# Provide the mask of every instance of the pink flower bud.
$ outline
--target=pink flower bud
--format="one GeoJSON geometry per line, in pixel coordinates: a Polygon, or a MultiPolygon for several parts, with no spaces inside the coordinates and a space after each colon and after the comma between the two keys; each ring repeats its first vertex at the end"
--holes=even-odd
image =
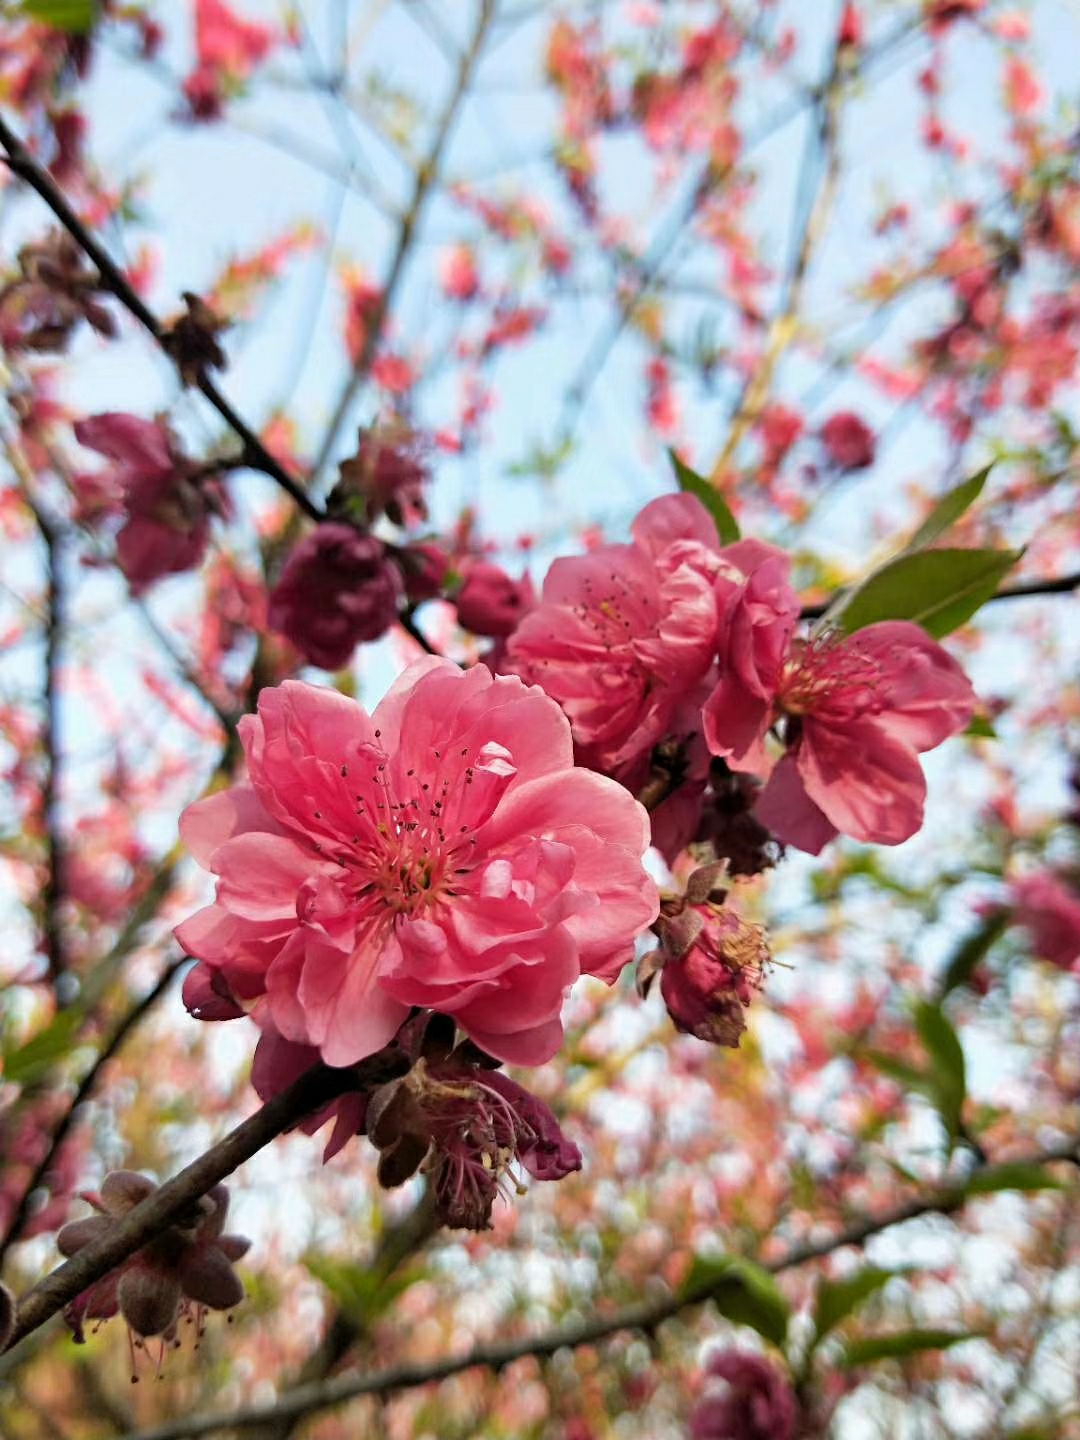
{"type": "Polygon", "coordinates": [[[531,581],[527,575],[515,582],[500,566],[484,561],[475,561],[468,565],[463,585],[455,600],[459,623],[474,634],[494,638],[506,637],[514,631],[521,620],[535,605],[535,595],[531,581]]]}
{"type": "Polygon", "coordinates": [[[1080,973],[1080,894],[1064,884],[1059,877],[1044,871],[1014,882],[1012,889],[1016,906],[1015,919],[1028,930],[1034,955],[1061,969],[1080,973]]]}

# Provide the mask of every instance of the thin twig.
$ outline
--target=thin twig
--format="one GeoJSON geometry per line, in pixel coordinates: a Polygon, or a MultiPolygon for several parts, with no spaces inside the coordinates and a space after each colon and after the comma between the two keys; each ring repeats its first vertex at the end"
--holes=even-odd
{"type": "MultiPolygon", "coordinates": [[[[62,192],[7,123],[0,116],[0,143],[6,152],[8,167],[33,189],[97,268],[103,285],[148,332],[166,355],[163,326],[129,282],[125,274],[78,216],[62,192]]],[[[241,442],[242,450],[238,463],[269,475],[309,517],[317,521],[324,517],[302,486],[274,457],[204,372],[196,380],[196,385],[241,442]]]]}
{"type": "MultiPolygon", "coordinates": [[[[522,1358],[548,1358],[563,1348],[574,1349],[597,1343],[623,1331],[639,1331],[651,1336],[667,1319],[710,1298],[708,1293],[670,1294],[539,1335],[502,1343],[477,1346],[463,1355],[397,1366],[366,1375],[343,1377],[316,1385],[300,1387],[267,1404],[172,1422],[135,1435],[131,1440],[186,1440],[222,1430],[255,1428],[269,1421],[302,1416],[317,1410],[326,1410],[365,1395],[384,1395],[437,1382],[475,1367],[499,1371],[522,1358]]],[[[921,1198],[904,1202],[881,1215],[863,1217],[823,1240],[795,1246],[762,1267],[774,1275],[795,1268],[849,1246],[858,1245],[892,1227],[929,1214],[956,1212],[970,1198],[962,1186],[939,1189],[921,1198]]],[[[1080,1163],[1080,1141],[1074,1138],[999,1166],[977,1166],[985,1184],[1000,1170],[1005,1175],[1017,1163],[1043,1165],[1061,1161],[1080,1163]]]]}
{"type": "Polygon", "coordinates": [[[796,209],[798,239],[792,264],[766,339],[763,355],[745,385],[732,416],[725,442],[712,468],[709,480],[715,485],[721,481],[742,438],[758,418],[766,404],[777,365],[796,334],[803,291],[813,255],[822,236],[839,178],[838,116],[840,91],[849,73],[846,48],[836,38],[829,73],[816,104],[816,123],[809,124],[801,171],[804,190],[796,209]],[[810,180],[816,169],[816,180],[810,180]]]}
{"type": "Polygon", "coordinates": [[[384,282],[367,318],[363,341],[351,371],[340,394],[312,467],[313,485],[318,483],[332,455],[351,408],[370,371],[431,189],[437,179],[443,154],[458,113],[480,59],[486,36],[494,17],[495,0],[480,0],[477,19],[470,42],[461,56],[453,88],[439,119],[427,154],[417,167],[411,200],[401,220],[396,242],[384,282]]]}

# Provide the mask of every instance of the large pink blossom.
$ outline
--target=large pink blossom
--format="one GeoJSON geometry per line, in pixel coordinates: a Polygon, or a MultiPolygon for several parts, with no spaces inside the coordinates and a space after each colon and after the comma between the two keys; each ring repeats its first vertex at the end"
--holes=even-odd
{"type": "Polygon", "coordinates": [[[797,608],[787,583],[767,556],[742,581],[721,577],[716,581],[721,610],[718,683],[704,706],[704,731],[709,748],[734,770],[770,777],[754,812],[782,840],[815,854],[840,832],[866,842],[898,844],[921,827],[926,788],[918,756],[964,728],[973,713],[975,697],[968,679],[953,659],[917,625],[903,621],[881,622],[846,637],[827,633],[804,641],[792,637],[797,608]],[[771,772],[765,737],[775,728],[786,750],[771,772]]]}
{"type": "Polygon", "coordinates": [[[1080,895],[1057,876],[1046,870],[1016,880],[1012,886],[1016,921],[1028,930],[1034,955],[1061,969],[1080,973],[1080,895]]]}
{"type": "Polygon", "coordinates": [[[198,861],[218,877],[216,901],[177,928],[183,949],[202,962],[191,994],[206,993],[210,1015],[228,1015],[227,997],[287,1040],[316,1048],[330,1066],[349,1065],[387,1045],[414,1005],[449,1014],[484,1049],[503,1060],[532,1065],[551,1057],[561,1041],[560,1011],[565,991],[584,971],[612,981],[633,954],[633,940],[657,916],[658,896],[640,861],[649,839],[646,813],[619,785],[574,766],[569,727],[557,706],[540,691],[480,666],[466,672],[429,658],[407,670],[371,716],[339,693],[293,681],[261,693],[258,714],[240,722],[249,780],[188,807],[180,831],[198,861]]]}
{"type": "Polygon", "coordinates": [[[228,512],[228,500],[218,478],[197,472],[195,464],[181,452],[168,426],[161,420],[150,422],[130,414],[113,412],[89,417],[75,424],[75,434],[80,443],[104,456],[113,465],[96,475],[80,474],[74,478],[83,517],[90,523],[120,513],[124,518],[116,537],[116,560],[137,595],[160,577],[194,568],[201,560],[209,540],[211,515],[228,512]]]}
{"type": "Polygon", "coordinates": [[[587,555],[555,560],[544,582],[541,604],[527,616],[509,640],[507,667],[541,687],[559,702],[570,721],[584,763],[623,779],[669,731],[674,714],[701,685],[713,662],[717,630],[713,578],[723,563],[714,525],[701,503],[689,495],[666,495],[646,506],[632,525],[633,544],[603,545],[587,555]]]}

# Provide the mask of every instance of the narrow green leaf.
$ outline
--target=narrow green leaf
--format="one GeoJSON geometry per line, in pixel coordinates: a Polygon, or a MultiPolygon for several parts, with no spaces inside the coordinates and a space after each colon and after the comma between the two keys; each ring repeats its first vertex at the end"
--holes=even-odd
{"type": "Polygon", "coordinates": [[[733,1322],[750,1326],[777,1347],[782,1347],[786,1338],[790,1309],[773,1276],[767,1271],[747,1260],[724,1256],[711,1257],[695,1256],[689,1275],[681,1288],[681,1297],[687,1301],[711,1299],[721,1314],[733,1322]]]}
{"type": "Polygon", "coordinates": [[[93,27],[97,12],[97,0],[22,0],[17,9],[24,16],[65,32],[83,35],[93,27]]]}
{"type": "Polygon", "coordinates": [[[866,1336],[850,1341],[845,1347],[841,1363],[846,1369],[887,1359],[905,1358],[917,1353],[934,1350],[942,1350],[971,1339],[980,1338],[980,1332],[937,1329],[912,1329],[903,1331],[866,1336]]]}
{"type": "Polygon", "coordinates": [[[962,1106],[966,1097],[966,1068],[963,1050],[955,1030],[939,1005],[918,1001],[914,1013],[915,1025],[931,1063],[933,1083],[933,1099],[952,1142],[960,1132],[962,1106]]]}
{"type": "Polygon", "coordinates": [[[1033,1192],[1046,1189],[1065,1189],[1065,1183],[1052,1174],[1044,1167],[1033,1163],[1015,1162],[1006,1162],[991,1169],[975,1173],[963,1187],[968,1195],[979,1195],[1011,1190],[1026,1192],[1033,1192]]]}
{"type": "Polygon", "coordinates": [[[979,496],[993,467],[992,463],[946,493],[916,531],[905,548],[909,551],[914,551],[925,546],[947,531],[970,507],[979,496]]]}
{"type": "Polygon", "coordinates": [[[849,634],[875,622],[901,619],[916,622],[935,638],[943,637],[967,621],[995,593],[1003,576],[1021,558],[1022,551],[944,549],[918,551],[896,557],[861,583],[826,614],[825,622],[849,634]]]}
{"type": "Polygon", "coordinates": [[[40,1077],[71,1051],[76,1031],[84,1019],[81,1009],[71,1008],[60,1011],[47,1027],[23,1045],[3,1054],[3,1075],[5,1080],[24,1085],[31,1083],[40,1077]]]}
{"type": "Polygon", "coordinates": [[[976,968],[1005,929],[1009,920],[1009,911],[1000,908],[987,915],[977,929],[962,941],[949,961],[940,985],[940,993],[943,998],[957,988],[968,983],[976,968]]]}
{"type": "Polygon", "coordinates": [[[815,1344],[837,1325],[855,1311],[865,1300],[884,1287],[893,1276],[902,1272],[876,1267],[868,1267],[846,1278],[838,1280],[823,1279],[818,1288],[814,1317],[816,1331],[815,1344]]]}
{"type": "Polygon", "coordinates": [[[882,1074],[902,1085],[923,1094],[930,1094],[933,1087],[933,1076],[883,1052],[868,1048],[859,1052],[864,1059],[882,1074]]]}
{"type": "Polygon", "coordinates": [[[668,453],[680,490],[693,495],[703,504],[713,519],[722,545],[730,544],[740,539],[740,530],[737,522],[719,491],[704,477],[698,474],[683,462],[673,450],[669,449],[668,453]]]}

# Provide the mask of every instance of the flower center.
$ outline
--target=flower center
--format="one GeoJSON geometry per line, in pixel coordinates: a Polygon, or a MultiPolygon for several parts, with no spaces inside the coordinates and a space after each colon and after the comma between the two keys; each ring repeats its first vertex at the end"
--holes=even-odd
{"type": "Polygon", "coordinates": [[[883,673],[879,659],[865,652],[860,646],[857,635],[849,638],[827,632],[818,636],[794,642],[781,676],[776,703],[782,713],[794,717],[827,710],[832,719],[851,720],[868,713],[878,713],[884,704],[879,689],[883,673]]]}

